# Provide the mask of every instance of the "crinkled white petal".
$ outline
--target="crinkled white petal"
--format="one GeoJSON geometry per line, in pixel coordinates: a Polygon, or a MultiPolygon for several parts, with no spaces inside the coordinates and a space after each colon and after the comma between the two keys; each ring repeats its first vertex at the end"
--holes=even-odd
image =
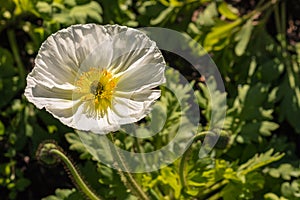
{"type": "Polygon", "coordinates": [[[146,90],[157,87],[165,82],[164,71],[164,67],[166,66],[160,63],[156,64],[151,63],[149,64],[140,65],[136,63],[133,63],[133,66],[124,71],[120,77],[117,88],[118,91],[127,91],[125,92],[131,91],[140,92],[144,90],[146,90]]]}
{"type": "Polygon", "coordinates": [[[104,134],[109,132],[118,130],[120,125],[135,122],[139,120],[149,113],[151,105],[159,98],[161,92],[152,89],[164,83],[164,70],[165,62],[159,50],[156,46],[155,42],[151,41],[147,36],[139,31],[129,28],[123,26],[113,25],[102,26],[93,24],[75,25],[57,32],[49,37],[42,45],[35,60],[35,66],[31,73],[27,76],[27,86],[25,90],[25,96],[40,109],[44,108],[63,123],[78,130],[91,131],[95,133],[104,134]],[[97,117],[92,117],[85,112],[86,107],[85,102],[81,100],[79,95],[74,95],[75,86],[75,82],[82,72],[87,72],[92,68],[105,69],[112,73],[112,75],[118,79],[117,87],[112,99],[112,107],[107,109],[107,114],[101,118],[97,117]]]}
{"type": "Polygon", "coordinates": [[[47,39],[42,45],[35,60],[35,66],[33,70],[29,75],[34,78],[37,83],[42,84],[50,88],[62,86],[64,88],[73,83],[78,73],[79,69],[83,71],[87,67],[81,66],[83,62],[89,67],[101,67],[97,65],[93,66],[92,64],[94,64],[93,59],[86,59],[91,57],[90,54],[101,45],[101,52],[97,51],[98,53],[96,57],[101,60],[102,67],[110,65],[112,50],[107,44],[100,45],[105,41],[109,41],[110,36],[107,34],[107,30],[102,26],[98,26],[94,24],[88,24],[86,25],[75,25],[51,35],[47,39]],[[85,61],[91,61],[89,63],[85,61]]]}
{"type": "Polygon", "coordinates": [[[123,125],[126,124],[136,122],[140,120],[146,116],[151,110],[151,106],[160,96],[160,90],[145,90],[142,92],[137,93],[131,92],[116,92],[116,96],[113,101],[114,105],[112,109],[114,113],[113,112],[114,115],[109,116],[109,119],[111,123],[118,123],[123,125]]]}
{"type": "Polygon", "coordinates": [[[108,70],[112,71],[115,74],[120,75],[124,73],[125,71],[138,65],[157,64],[159,63],[165,66],[165,63],[162,55],[155,42],[153,41],[143,33],[135,29],[119,26],[113,25],[115,26],[105,26],[110,30],[109,32],[112,38],[113,52],[113,56],[111,62],[113,63],[109,66],[108,70]]]}
{"type": "Polygon", "coordinates": [[[71,85],[68,87],[63,88],[59,85],[56,87],[49,88],[48,86],[43,84],[39,84],[37,80],[32,76],[28,76],[27,79],[27,86],[25,89],[25,93],[24,93],[28,100],[33,103],[40,109],[53,105],[53,99],[63,100],[72,102],[73,101],[72,96],[74,87],[71,85]]]}
{"type": "Polygon", "coordinates": [[[91,118],[86,115],[82,114],[85,112],[85,105],[83,104],[81,104],[75,111],[74,113],[73,120],[77,129],[80,130],[86,131],[90,131],[94,133],[101,134],[105,134],[111,132],[117,131],[120,127],[120,124],[113,124],[109,122],[108,117],[109,116],[111,115],[112,111],[110,110],[108,110],[108,114],[106,115],[102,118],[91,118]]]}

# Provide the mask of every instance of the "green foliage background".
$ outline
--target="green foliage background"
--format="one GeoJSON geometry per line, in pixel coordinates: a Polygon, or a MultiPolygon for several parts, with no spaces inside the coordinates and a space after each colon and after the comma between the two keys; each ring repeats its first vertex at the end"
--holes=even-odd
{"type": "MultiPolygon", "coordinates": [[[[136,199],[133,193],[124,186],[117,172],[96,161],[86,150],[73,130],[63,125],[44,110],[38,110],[26,100],[23,94],[26,82],[26,76],[32,69],[35,56],[41,44],[50,34],[70,25],[80,23],[119,24],[134,27],[158,26],[173,29],[187,34],[202,45],[211,56],[221,72],[227,92],[227,113],[222,140],[208,158],[199,159],[198,154],[201,141],[195,142],[186,155],[171,165],[153,173],[135,174],[136,179],[143,189],[153,199],[266,199],[270,200],[289,199],[300,199],[300,170],[299,166],[300,118],[300,46],[299,31],[300,17],[296,15],[300,8],[299,0],[226,1],[222,0],[161,0],[157,1],[127,0],[2,0],[0,4],[0,126],[0,199],[31,199],[60,200],[83,199],[82,193],[78,192],[60,165],[49,168],[38,163],[35,157],[35,153],[39,144],[46,139],[56,140],[74,160],[87,181],[96,192],[106,199],[136,199]]],[[[200,131],[207,130],[210,119],[210,96],[202,78],[187,64],[166,53],[165,57],[169,66],[176,68],[194,84],[195,92],[202,115],[200,131]]],[[[166,125],[157,137],[151,140],[138,141],[121,133],[116,133],[117,142],[123,149],[134,150],[138,147],[145,152],[158,149],[170,140],[170,128],[166,125]]],[[[163,95],[157,105],[157,110],[168,110],[167,124],[176,124],[180,115],[175,97],[169,91],[163,91],[163,95]]],[[[168,71],[167,75],[176,79],[177,75],[168,71]]],[[[175,89],[187,92],[177,85],[175,89]]]]}

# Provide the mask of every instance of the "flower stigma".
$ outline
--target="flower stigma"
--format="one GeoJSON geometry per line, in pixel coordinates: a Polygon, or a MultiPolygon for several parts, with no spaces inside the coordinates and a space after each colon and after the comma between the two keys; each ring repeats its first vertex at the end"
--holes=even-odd
{"type": "Polygon", "coordinates": [[[87,116],[92,117],[100,118],[107,114],[108,108],[111,108],[112,104],[113,95],[116,87],[118,79],[112,75],[113,74],[106,70],[98,70],[100,69],[91,68],[90,70],[81,74],[75,83],[76,89],[75,94],[79,95],[81,100],[85,102],[84,107],[85,113],[86,111],[87,116]]]}

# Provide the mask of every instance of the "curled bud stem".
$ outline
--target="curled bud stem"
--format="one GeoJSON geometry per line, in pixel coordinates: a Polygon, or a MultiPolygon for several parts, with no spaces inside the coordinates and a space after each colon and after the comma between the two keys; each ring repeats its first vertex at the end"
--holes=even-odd
{"type": "Polygon", "coordinates": [[[53,149],[61,149],[52,141],[48,141],[41,143],[37,151],[36,156],[41,163],[52,166],[58,164],[60,161],[59,157],[52,154],[51,151],[53,149]]]}
{"type": "Polygon", "coordinates": [[[83,192],[89,199],[94,200],[102,200],[93,192],[92,192],[83,179],[80,175],[76,168],[68,157],[64,154],[62,149],[57,145],[53,142],[45,142],[40,145],[40,146],[37,152],[37,156],[40,161],[48,165],[52,165],[56,164],[60,161],[62,161],[70,174],[72,177],[72,179],[79,190],[83,192]]]}

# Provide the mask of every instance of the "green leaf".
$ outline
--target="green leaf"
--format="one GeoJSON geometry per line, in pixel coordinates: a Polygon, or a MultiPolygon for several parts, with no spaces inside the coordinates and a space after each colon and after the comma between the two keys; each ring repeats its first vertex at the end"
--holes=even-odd
{"type": "Polygon", "coordinates": [[[226,186],[222,189],[221,194],[224,200],[228,200],[237,199],[235,200],[242,199],[254,199],[254,193],[259,190],[263,189],[264,183],[265,183],[264,178],[260,173],[254,172],[249,174],[248,173],[245,177],[241,176],[237,176],[241,179],[238,182],[234,181],[229,182],[226,186]]]}
{"type": "Polygon", "coordinates": [[[278,168],[270,168],[266,170],[266,173],[269,173],[269,175],[275,178],[279,178],[280,177],[285,180],[290,180],[294,177],[295,178],[299,178],[300,176],[300,169],[298,168],[293,167],[292,165],[288,163],[283,163],[285,164],[281,164],[278,168]]]}
{"type": "Polygon", "coordinates": [[[99,192],[101,192],[100,183],[99,184],[100,174],[99,169],[96,162],[88,161],[87,161],[82,165],[78,165],[79,168],[80,166],[79,170],[81,173],[81,177],[82,175],[85,180],[88,180],[88,184],[90,184],[91,186],[95,186],[91,189],[99,189],[99,192]]]}
{"type": "MultiPolygon", "coordinates": [[[[293,66],[289,65],[286,66],[287,72],[283,81],[284,82],[280,84],[278,94],[278,98],[281,100],[280,105],[280,120],[287,119],[290,124],[295,128],[296,132],[300,133],[300,125],[299,121],[300,117],[300,111],[299,113],[300,107],[300,77],[299,72],[300,68],[299,63],[295,63],[297,62],[293,60],[292,61],[293,66]]],[[[290,58],[285,58],[288,59],[292,59],[290,58]]]]}
{"type": "Polygon", "coordinates": [[[214,50],[220,50],[226,46],[229,43],[231,35],[233,35],[237,30],[237,29],[242,22],[243,22],[241,18],[239,18],[233,22],[229,23],[223,23],[217,24],[212,28],[210,33],[208,33],[204,41],[204,46],[205,50],[209,51],[214,50]]]}
{"type": "Polygon", "coordinates": [[[5,49],[0,47],[0,69],[1,73],[0,74],[0,78],[6,78],[11,77],[16,74],[16,72],[13,63],[13,58],[11,54],[8,50],[5,49]]]}
{"type": "Polygon", "coordinates": [[[299,179],[292,181],[292,183],[286,182],[284,182],[281,186],[281,192],[283,195],[285,197],[291,200],[295,200],[300,198],[300,179],[299,179]]]}
{"type": "Polygon", "coordinates": [[[181,186],[179,182],[179,175],[172,170],[173,169],[169,167],[165,167],[161,169],[161,175],[158,179],[165,184],[171,187],[172,188],[176,199],[178,199],[181,193],[181,186]]]}
{"type": "Polygon", "coordinates": [[[278,127],[279,129],[279,125],[277,123],[268,121],[265,121],[261,122],[259,129],[259,131],[262,135],[266,136],[270,136],[271,135],[271,131],[273,131],[277,129],[278,127]]]}
{"type": "Polygon", "coordinates": [[[101,13],[102,15],[102,9],[99,4],[95,1],[92,1],[86,4],[78,5],[77,6],[75,1],[69,1],[64,3],[67,5],[64,5],[57,2],[53,2],[52,7],[57,8],[55,13],[54,11],[53,15],[53,19],[58,22],[66,25],[70,25],[75,23],[79,23],[84,24],[90,22],[95,22],[100,23],[102,22],[102,18],[101,13]]]}
{"type": "Polygon", "coordinates": [[[264,200],[279,200],[279,198],[276,194],[272,193],[268,193],[264,195],[264,200]]]}
{"type": "Polygon", "coordinates": [[[260,28],[253,32],[253,40],[248,44],[248,48],[249,52],[253,58],[255,58],[258,66],[256,72],[252,78],[252,82],[263,82],[269,85],[272,80],[272,84],[276,85],[272,95],[268,100],[270,105],[274,107],[274,103],[280,104],[275,111],[279,122],[286,121],[294,128],[296,132],[300,133],[300,124],[298,119],[300,118],[300,78],[299,74],[300,66],[296,56],[291,53],[284,54],[282,49],[274,39],[273,37],[266,32],[264,28],[260,28]]]}
{"type": "Polygon", "coordinates": [[[300,57],[300,42],[297,42],[295,45],[295,47],[298,57],[300,57]]]}
{"type": "Polygon", "coordinates": [[[161,23],[166,19],[167,19],[170,14],[171,14],[174,9],[173,7],[167,7],[166,9],[161,12],[157,18],[151,20],[150,23],[152,25],[156,25],[161,23]]]}
{"type": "Polygon", "coordinates": [[[14,13],[16,15],[20,15],[24,13],[29,12],[37,16],[38,17],[40,16],[38,12],[35,10],[34,5],[36,2],[37,1],[27,0],[13,0],[14,4],[15,2],[16,7],[14,13]]]}
{"type": "Polygon", "coordinates": [[[238,14],[238,10],[225,2],[223,2],[219,5],[218,10],[219,12],[228,19],[233,20],[237,19],[239,17],[238,14]]]}
{"type": "Polygon", "coordinates": [[[179,7],[183,6],[183,2],[182,1],[172,0],[159,0],[159,2],[165,6],[170,7],[179,7]]]}
{"type": "Polygon", "coordinates": [[[269,85],[268,84],[264,84],[258,83],[257,84],[249,86],[250,87],[249,90],[248,90],[243,103],[245,108],[249,105],[254,106],[261,106],[266,101],[268,94],[269,89],[269,85]]]}
{"type": "Polygon", "coordinates": [[[5,131],[5,126],[4,125],[0,120],[0,136],[4,135],[5,131]]]}
{"type": "Polygon", "coordinates": [[[70,11],[70,15],[75,21],[83,24],[88,22],[87,18],[89,17],[90,18],[96,22],[101,23],[102,21],[101,12],[102,14],[102,9],[98,3],[94,1],[91,1],[90,3],[78,6],[73,7],[70,11]]]}
{"type": "Polygon", "coordinates": [[[10,103],[11,103],[11,101],[17,93],[19,90],[18,85],[19,87],[18,81],[18,77],[11,77],[9,78],[0,78],[0,91],[1,95],[0,102],[0,108],[10,103]]]}
{"type": "Polygon", "coordinates": [[[255,172],[253,172],[248,174],[247,173],[246,178],[247,182],[245,183],[249,186],[250,186],[252,191],[257,191],[263,189],[264,187],[265,182],[264,179],[263,175],[259,174],[261,173],[255,172]]]}
{"type": "Polygon", "coordinates": [[[258,137],[258,133],[264,136],[270,136],[272,135],[271,132],[277,129],[279,126],[277,123],[268,121],[264,121],[260,122],[251,122],[253,123],[248,122],[243,126],[240,135],[244,140],[243,144],[245,142],[257,141],[258,137]]]}
{"type": "Polygon", "coordinates": [[[70,144],[69,150],[78,151],[76,152],[80,153],[80,158],[82,159],[86,159],[91,157],[90,153],[88,151],[82,142],[80,138],[77,134],[73,133],[68,133],[64,135],[66,139],[70,144]]]}
{"type": "Polygon", "coordinates": [[[269,82],[275,81],[279,78],[283,71],[284,67],[284,63],[283,63],[277,58],[273,58],[275,59],[271,59],[265,60],[267,61],[263,63],[260,68],[259,71],[261,74],[262,81],[266,83],[271,83],[269,82]]]}
{"type": "Polygon", "coordinates": [[[153,133],[157,133],[162,130],[165,123],[166,115],[166,110],[164,106],[159,103],[156,103],[153,107],[151,114],[151,120],[150,129],[153,133]]]}
{"type": "Polygon", "coordinates": [[[283,197],[278,197],[276,194],[272,193],[268,193],[264,195],[264,200],[289,200],[283,197]]]}
{"type": "Polygon", "coordinates": [[[199,83],[200,90],[195,91],[195,96],[197,100],[197,102],[202,110],[203,108],[202,113],[208,121],[213,120],[213,123],[215,127],[219,127],[223,126],[224,115],[226,107],[226,97],[227,93],[223,92],[220,92],[216,87],[216,83],[213,77],[209,77],[206,81],[206,84],[202,83],[199,83]],[[212,114],[212,110],[215,111],[217,110],[219,112],[213,112],[212,114]]]}
{"type": "Polygon", "coordinates": [[[45,17],[49,15],[50,17],[52,10],[52,9],[51,5],[46,2],[42,1],[38,1],[36,5],[35,5],[38,12],[42,14],[44,18],[45,17]]]}
{"type": "Polygon", "coordinates": [[[56,189],[55,191],[55,195],[47,196],[49,197],[42,198],[42,200],[70,200],[70,198],[69,198],[72,194],[76,192],[76,190],[74,189],[56,189]]]}
{"type": "Polygon", "coordinates": [[[277,152],[278,153],[273,154],[274,149],[271,149],[265,153],[257,154],[252,158],[250,159],[245,163],[239,166],[238,170],[239,174],[247,174],[257,169],[267,165],[280,159],[285,155],[283,153],[281,154],[277,152]]]}
{"type": "Polygon", "coordinates": [[[240,56],[243,55],[250,40],[251,35],[253,27],[253,24],[251,19],[250,19],[242,26],[241,30],[237,33],[235,37],[235,41],[238,41],[237,45],[235,47],[235,51],[236,55],[240,56]]]}
{"type": "Polygon", "coordinates": [[[68,12],[62,12],[64,13],[59,13],[53,14],[53,20],[54,20],[60,23],[69,25],[70,24],[75,23],[73,19],[69,14],[68,12]]]}
{"type": "Polygon", "coordinates": [[[217,7],[215,2],[211,2],[205,9],[204,11],[199,13],[198,20],[197,18],[196,23],[199,23],[200,26],[211,26],[215,24],[215,19],[218,15],[217,7]]]}
{"type": "Polygon", "coordinates": [[[27,179],[23,178],[21,178],[17,180],[16,183],[16,188],[20,191],[24,191],[31,183],[31,181],[27,179]]]}

